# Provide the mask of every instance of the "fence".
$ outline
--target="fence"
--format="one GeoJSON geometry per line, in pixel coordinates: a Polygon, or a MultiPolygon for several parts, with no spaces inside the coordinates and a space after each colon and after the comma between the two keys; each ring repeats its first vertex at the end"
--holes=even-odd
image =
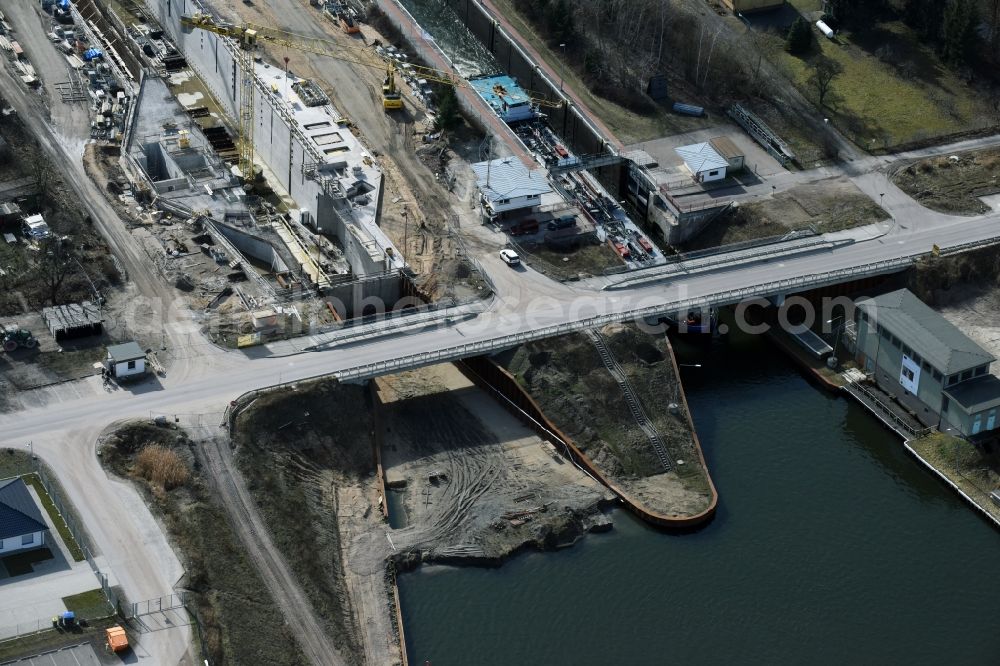
{"type": "MultiPolygon", "coordinates": [[[[41,465],[35,462],[34,471],[72,537],[75,541],[98,581],[99,586],[105,598],[115,613],[125,616],[122,597],[110,586],[108,575],[101,571],[92,554],[89,539],[79,523],[75,513],[68,509],[56,485],[41,465]]],[[[6,627],[0,627],[0,641],[9,640],[25,635],[52,628],[52,619],[51,617],[25,621],[6,627]]],[[[78,615],[78,620],[93,621],[107,616],[110,614],[97,612],[90,616],[86,614],[78,615]]]]}

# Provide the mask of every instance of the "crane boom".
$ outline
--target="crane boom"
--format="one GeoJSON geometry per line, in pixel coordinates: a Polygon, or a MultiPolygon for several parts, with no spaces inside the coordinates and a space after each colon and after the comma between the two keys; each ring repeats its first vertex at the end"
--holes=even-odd
{"type": "MultiPolygon", "coordinates": [[[[382,87],[383,108],[388,111],[403,108],[402,97],[395,83],[396,65],[391,58],[387,64],[380,61],[372,50],[346,46],[328,39],[314,38],[267,26],[252,24],[237,25],[218,20],[210,15],[198,13],[181,16],[182,29],[188,33],[195,29],[204,30],[233,40],[237,43],[236,58],[241,71],[241,84],[239,106],[239,165],[245,179],[253,178],[254,58],[258,46],[262,42],[340,60],[361,66],[385,70],[385,77],[382,87]]],[[[420,65],[410,64],[407,68],[421,79],[458,88],[472,88],[468,80],[456,74],[420,65]]],[[[535,105],[559,108],[562,102],[529,95],[529,102],[535,105]]]]}

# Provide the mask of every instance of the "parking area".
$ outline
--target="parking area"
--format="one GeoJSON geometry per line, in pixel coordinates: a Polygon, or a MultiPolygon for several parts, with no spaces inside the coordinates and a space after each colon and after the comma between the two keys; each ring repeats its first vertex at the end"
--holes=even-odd
{"type": "Polygon", "coordinates": [[[722,123],[711,128],[674,136],[665,137],[629,146],[626,150],[643,150],[654,158],[663,169],[686,173],[683,169],[683,159],[674,151],[677,147],[705,142],[715,137],[727,137],[744,153],[746,168],[750,171],[764,177],[786,172],[782,166],[738,126],[728,123],[722,123]]]}
{"type": "Polygon", "coordinates": [[[3,662],[3,666],[100,666],[101,663],[90,644],[84,644],[64,648],[57,650],[19,659],[11,662],[3,662]]]}

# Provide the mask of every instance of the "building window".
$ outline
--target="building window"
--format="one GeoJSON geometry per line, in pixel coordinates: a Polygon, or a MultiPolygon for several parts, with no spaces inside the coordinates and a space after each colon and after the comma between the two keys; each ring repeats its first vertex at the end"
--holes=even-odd
{"type": "Polygon", "coordinates": [[[943,374],[939,371],[935,369],[934,368],[933,373],[934,379],[938,381],[939,382],[941,382],[943,378],[943,374]]]}
{"type": "Polygon", "coordinates": [[[961,376],[960,381],[965,381],[971,378],[972,376],[972,372],[971,370],[967,370],[963,372],[962,372],[961,376]]]}
{"type": "Polygon", "coordinates": [[[987,370],[987,366],[980,366],[975,369],[974,375],[977,377],[985,374],[987,370]]]}
{"type": "Polygon", "coordinates": [[[947,386],[951,386],[958,383],[959,379],[959,377],[956,373],[956,375],[952,375],[948,376],[947,382],[946,384],[947,386]]]}
{"type": "Polygon", "coordinates": [[[869,318],[866,312],[862,311],[861,314],[861,320],[865,322],[869,321],[869,318]]]}
{"type": "Polygon", "coordinates": [[[719,171],[718,170],[714,170],[709,172],[709,176],[714,176],[718,175],[719,171]]]}
{"type": "Polygon", "coordinates": [[[914,363],[919,365],[922,361],[922,357],[915,353],[911,353],[911,359],[914,363]]]}
{"type": "Polygon", "coordinates": [[[902,345],[902,349],[904,353],[907,357],[914,358],[914,355],[912,351],[907,345],[903,344],[902,345]]]}
{"type": "Polygon", "coordinates": [[[894,335],[892,336],[891,337],[891,341],[892,345],[898,349],[901,348],[902,344],[900,340],[894,335]]]}
{"type": "Polygon", "coordinates": [[[22,535],[21,544],[22,546],[26,545],[30,545],[34,543],[34,533],[22,535]]]}
{"type": "Polygon", "coordinates": [[[500,199],[495,203],[500,204],[505,204],[509,203],[510,200],[508,199],[500,199]]]}
{"type": "Polygon", "coordinates": [[[922,362],[922,367],[925,372],[930,373],[932,372],[932,369],[929,363],[925,360],[923,361],[922,362]]]}
{"type": "Polygon", "coordinates": [[[136,368],[136,360],[132,360],[127,362],[127,369],[132,370],[136,368]]]}

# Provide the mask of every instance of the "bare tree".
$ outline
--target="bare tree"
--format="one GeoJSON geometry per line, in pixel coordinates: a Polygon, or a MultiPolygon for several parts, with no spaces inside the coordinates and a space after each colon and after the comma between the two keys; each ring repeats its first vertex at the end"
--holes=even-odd
{"type": "Polygon", "coordinates": [[[75,268],[72,252],[65,242],[55,237],[49,237],[42,242],[35,271],[39,283],[45,290],[45,294],[51,305],[57,305],[60,290],[66,279],[75,268]]]}
{"type": "Polygon", "coordinates": [[[824,107],[829,98],[834,80],[842,73],[843,69],[841,65],[835,61],[825,58],[817,60],[813,66],[813,71],[808,80],[809,85],[817,92],[817,102],[820,107],[824,107]]]}

